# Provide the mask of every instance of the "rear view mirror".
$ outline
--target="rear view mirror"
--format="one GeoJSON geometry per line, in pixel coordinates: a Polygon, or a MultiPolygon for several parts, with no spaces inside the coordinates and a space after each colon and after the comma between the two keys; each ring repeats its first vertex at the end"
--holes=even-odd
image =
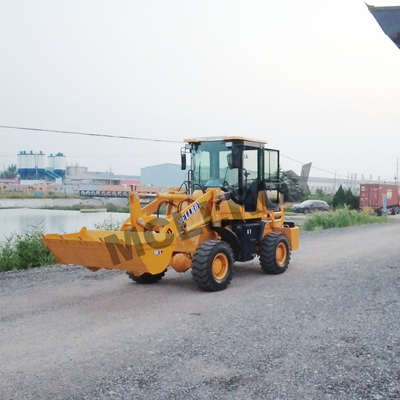
{"type": "Polygon", "coordinates": [[[183,150],[183,152],[181,152],[181,170],[186,170],[186,154],[183,150]]]}

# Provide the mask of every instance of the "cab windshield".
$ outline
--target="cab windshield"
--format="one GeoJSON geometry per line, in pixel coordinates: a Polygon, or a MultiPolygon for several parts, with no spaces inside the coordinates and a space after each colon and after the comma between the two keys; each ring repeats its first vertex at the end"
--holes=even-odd
{"type": "Polygon", "coordinates": [[[228,189],[238,188],[239,171],[238,168],[234,168],[230,162],[232,155],[232,143],[221,141],[210,141],[195,145],[193,149],[193,163],[192,167],[193,173],[194,189],[199,188],[204,189],[210,187],[224,187],[228,189]]]}

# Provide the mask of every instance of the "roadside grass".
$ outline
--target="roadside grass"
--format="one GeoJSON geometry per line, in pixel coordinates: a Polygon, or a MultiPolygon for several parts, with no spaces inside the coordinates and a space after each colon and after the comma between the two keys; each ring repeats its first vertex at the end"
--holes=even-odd
{"type": "Polygon", "coordinates": [[[16,269],[26,269],[48,265],[56,264],[57,262],[55,258],[43,243],[42,238],[44,231],[43,227],[39,225],[31,230],[22,234],[14,234],[8,237],[2,242],[0,242],[0,272],[8,271],[16,269]]]}
{"type": "Polygon", "coordinates": [[[344,208],[329,212],[317,213],[307,217],[301,229],[305,231],[323,230],[338,227],[345,227],[357,225],[388,222],[388,217],[380,217],[366,214],[362,212],[354,210],[349,210],[348,208],[344,208]]]}

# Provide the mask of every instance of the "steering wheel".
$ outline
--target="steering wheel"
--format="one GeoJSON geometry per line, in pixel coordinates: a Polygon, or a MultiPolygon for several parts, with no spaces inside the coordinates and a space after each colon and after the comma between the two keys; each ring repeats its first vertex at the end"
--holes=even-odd
{"type": "Polygon", "coordinates": [[[222,183],[222,187],[221,185],[220,189],[225,192],[229,192],[229,186],[230,186],[228,182],[225,179],[222,183]]]}

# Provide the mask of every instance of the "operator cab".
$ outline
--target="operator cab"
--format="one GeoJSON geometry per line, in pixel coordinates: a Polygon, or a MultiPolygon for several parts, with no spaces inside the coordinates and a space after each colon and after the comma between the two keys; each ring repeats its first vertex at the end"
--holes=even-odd
{"type": "Polygon", "coordinates": [[[238,137],[216,137],[214,138],[200,138],[184,140],[188,143],[181,151],[182,163],[182,169],[186,169],[186,153],[191,153],[191,166],[188,172],[188,185],[190,194],[199,189],[204,192],[209,188],[219,187],[222,191],[229,192],[231,200],[245,206],[245,211],[256,211],[257,199],[259,190],[274,190],[279,191],[279,151],[265,148],[266,142],[259,140],[249,139],[238,137]]]}

